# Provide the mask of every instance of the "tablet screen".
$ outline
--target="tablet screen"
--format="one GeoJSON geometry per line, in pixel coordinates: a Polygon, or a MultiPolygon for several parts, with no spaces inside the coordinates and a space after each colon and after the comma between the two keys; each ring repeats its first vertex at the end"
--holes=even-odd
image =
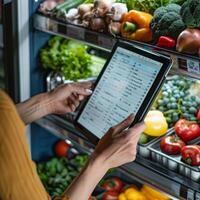
{"type": "Polygon", "coordinates": [[[121,47],[117,47],[117,48],[113,55],[95,89],[93,93],[79,117],[78,121],[81,125],[100,138],[105,134],[110,127],[117,124],[126,118],[129,114],[133,113],[136,114],[140,107],[144,99],[151,87],[163,64],[163,63],[154,60],[143,56],[131,51],[121,47]]]}

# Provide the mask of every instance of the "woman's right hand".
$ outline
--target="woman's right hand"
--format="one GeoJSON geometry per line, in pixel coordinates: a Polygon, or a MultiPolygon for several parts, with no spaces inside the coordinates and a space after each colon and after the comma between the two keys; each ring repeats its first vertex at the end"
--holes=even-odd
{"type": "Polygon", "coordinates": [[[140,135],[143,131],[145,127],[144,123],[139,123],[132,127],[128,129],[126,129],[130,126],[134,119],[134,115],[130,115],[129,117],[117,125],[110,128],[106,134],[104,136],[99,142],[92,156],[92,159],[97,159],[101,165],[101,167],[103,167],[107,170],[111,168],[117,167],[126,163],[134,161],[136,157],[137,149],[137,145],[140,135]]]}
{"type": "Polygon", "coordinates": [[[98,183],[104,176],[108,169],[116,167],[135,160],[137,144],[140,136],[144,129],[144,123],[136,124],[133,128],[127,129],[133,121],[134,117],[131,115],[125,120],[119,124],[109,129],[107,133],[104,136],[99,142],[95,150],[86,166],[67,189],[63,195],[64,197],[67,196],[71,198],[69,199],[75,200],[79,199],[83,200],[87,200],[98,183]]]}

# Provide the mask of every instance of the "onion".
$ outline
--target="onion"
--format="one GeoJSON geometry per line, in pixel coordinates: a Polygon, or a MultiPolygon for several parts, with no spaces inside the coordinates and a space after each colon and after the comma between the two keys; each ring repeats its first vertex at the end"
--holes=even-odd
{"type": "Polygon", "coordinates": [[[39,10],[43,13],[48,13],[46,12],[50,11],[56,7],[58,3],[56,1],[52,0],[48,0],[44,1],[41,5],[40,3],[40,9],[39,10]]]}
{"type": "Polygon", "coordinates": [[[114,3],[112,6],[111,13],[113,13],[112,17],[111,15],[112,20],[116,21],[120,21],[121,20],[123,15],[128,12],[128,10],[126,4],[120,3],[114,3]]]}
{"type": "Polygon", "coordinates": [[[78,14],[78,9],[74,8],[70,9],[66,15],[66,18],[70,20],[71,20],[75,19],[78,14]]]}
{"type": "Polygon", "coordinates": [[[121,30],[121,23],[119,22],[111,22],[108,27],[110,33],[115,36],[115,35],[119,35],[121,30]]]}
{"type": "Polygon", "coordinates": [[[90,28],[95,31],[103,32],[104,31],[106,26],[105,21],[101,18],[92,18],[90,21],[90,28]]]}
{"type": "Polygon", "coordinates": [[[99,17],[104,17],[106,14],[107,13],[111,11],[112,5],[112,0],[94,0],[94,10],[95,14],[99,17]]]}
{"type": "Polygon", "coordinates": [[[177,44],[176,47],[177,51],[192,54],[199,54],[199,58],[200,56],[200,30],[198,29],[193,29],[187,28],[180,34],[177,40],[177,44]]]}
{"type": "Polygon", "coordinates": [[[93,7],[93,4],[81,4],[78,8],[78,12],[81,17],[85,15],[87,13],[91,11],[93,7]]]}

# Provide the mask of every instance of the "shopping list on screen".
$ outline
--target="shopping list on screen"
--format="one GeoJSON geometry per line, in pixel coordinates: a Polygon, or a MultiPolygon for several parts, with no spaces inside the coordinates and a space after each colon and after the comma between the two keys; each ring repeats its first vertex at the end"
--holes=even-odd
{"type": "Polygon", "coordinates": [[[100,138],[105,134],[110,127],[117,124],[126,118],[129,114],[133,113],[136,114],[140,107],[145,97],[152,85],[154,80],[162,66],[162,63],[143,56],[128,50],[121,47],[118,47],[108,65],[96,87],[93,94],[86,105],[81,114],[78,121],[81,125],[100,138]]]}

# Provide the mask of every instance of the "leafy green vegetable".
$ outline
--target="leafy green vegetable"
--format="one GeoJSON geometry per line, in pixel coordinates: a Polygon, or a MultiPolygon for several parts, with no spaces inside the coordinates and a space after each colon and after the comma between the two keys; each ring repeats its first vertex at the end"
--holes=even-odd
{"type": "Polygon", "coordinates": [[[126,3],[129,10],[135,9],[138,10],[143,11],[148,13],[153,14],[156,9],[162,6],[165,6],[170,3],[170,0],[126,0],[126,3]]]}
{"type": "Polygon", "coordinates": [[[77,169],[74,167],[70,165],[69,161],[65,158],[59,158],[61,159],[56,158],[52,158],[52,159],[45,163],[41,163],[37,165],[37,171],[40,178],[43,184],[47,191],[52,197],[57,195],[61,195],[64,191],[66,188],[78,174],[79,173],[77,169]]]}
{"type": "Polygon", "coordinates": [[[50,69],[57,72],[62,72],[67,80],[74,80],[87,78],[92,75],[91,64],[92,66],[92,60],[91,55],[87,53],[87,46],[81,43],[74,41],[64,39],[58,36],[54,36],[56,37],[51,38],[48,43],[48,46],[40,51],[40,56],[42,64],[42,66],[46,69],[50,69]]]}
{"type": "Polygon", "coordinates": [[[181,16],[183,21],[186,25],[187,27],[192,28],[200,28],[200,1],[198,0],[188,0],[182,5],[181,12],[181,16]]]}
{"type": "Polygon", "coordinates": [[[180,11],[181,7],[179,5],[175,4],[170,4],[164,7],[165,6],[163,6],[159,8],[154,12],[154,16],[151,23],[151,27],[153,34],[154,40],[156,40],[161,36],[168,36],[173,38],[176,39],[181,32],[185,29],[185,26],[182,20],[180,15],[180,11]]]}

